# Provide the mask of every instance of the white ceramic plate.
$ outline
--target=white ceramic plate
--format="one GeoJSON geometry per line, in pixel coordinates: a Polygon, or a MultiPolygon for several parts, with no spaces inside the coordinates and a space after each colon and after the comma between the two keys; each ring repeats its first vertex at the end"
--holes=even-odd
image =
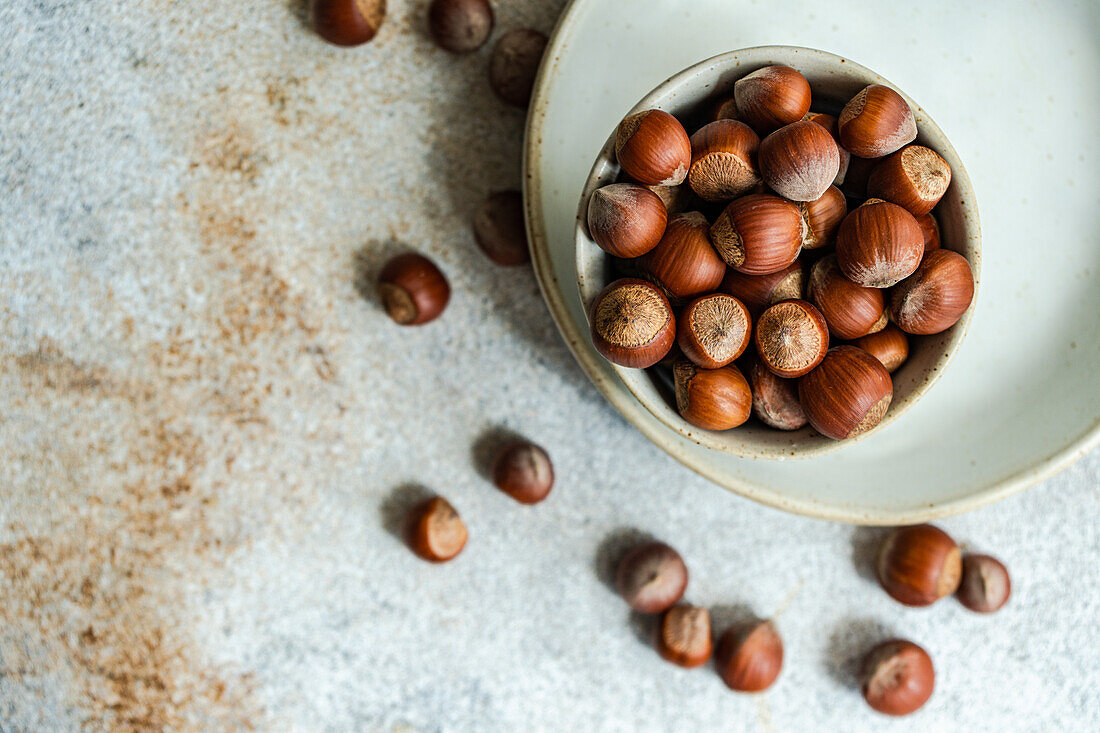
{"type": "Polygon", "coordinates": [[[1100,440],[1100,205],[1100,167],[1095,130],[1100,114],[1100,49],[1092,34],[1100,18],[1097,6],[1022,6],[989,19],[981,8],[936,1],[913,7],[839,1],[825,13],[817,3],[762,5],[714,0],[575,0],[563,15],[549,46],[531,109],[525,159],[525,193],[535,269],[553,315],[580,364],[613,405],[657,445],[718,484],[766,504],[805,515],[868,524],[913,523],[969,510],[1011,494],[1068,465],[1100,440]],[[828,50],[872,67],[920,101],[964,158],[978,197],[984,239],[982,289],[968,337],[948,372],[914,408],[881,432],[840,452],[805,461],[780,463],[732,457],[700,446],[668,429],[639,404],[589,345],[586,322],[575,284],[573,229],[577,203],[589,166],[621,115],[657,84],[689,65],[724,51],[779,42],[828,50]]]}

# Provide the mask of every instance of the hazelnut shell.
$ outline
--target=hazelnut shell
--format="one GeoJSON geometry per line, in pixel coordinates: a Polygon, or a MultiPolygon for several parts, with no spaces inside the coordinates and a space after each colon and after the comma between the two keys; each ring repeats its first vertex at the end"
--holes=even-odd
{"type": "Polygon", "coordinates": [[[943,332],[955,324],[972,304],[975,289],[972,270],[966,258],[954,251],[938,249],[927,253],[914,273],[897,285],[892,294],[890,308],[891,319],[903,330],[914,335],[929,335],[943,332]]]}
{"type": "Polygon", "coordinates": [[[862,693],[868,705],[878,712],[888,715],[901,716],[911,714],[924,705],[933,693],[935,676],[932,660],[924,649],[914,643],[903,640],[891,640],[876,646],[865,657],[863,667],[862,693]]]}
{"type": "Polygon", "coordinates": [[[799,381],[800,402],[812,427],[826,437],[839,440],[857,436],[874,428],[886,414],[893,396],[893,390],[890,375],[879,361],[864,351],[854,346],[844,345],[832,348],[817,367],[799,381]]]}
{"type": "Polygon", "coordinates": [[[714,369],[724,366],[739,358],[751,340],[752,320],[747,308],[735,297],[719,293],[715,293],[695,299],[682,310],[677,318],[677,343],[685,357],[700,367],[714,369]]]}
{"type": "Polygon", "coordinates": [[[689,423],[703,429],[721,431],[738,427],[748,420],[751,413],[752,399],[750,387],[737,366],[729,365],[715,369],[703,369],[684,359],[676,362],[673,367],[675,386],[675,396],[678,412],[689,423]]]}
{"type": "Polygon", "coordinates": [[[770,370],[778,376],[786,378],[795,378],[806,374],[815,368],[824,358],[829,348],[829,330],[825,319],[819,310],[804,299],[779,302],[765,310],[757,320],[754,332],[754,341],[759,359],[770,370]]]}
{"type": "Polygon", "coordinates": [[[820,310],[828,324],[829,332],[837,338],[851,340],[882,330],[887,325],[886,304],[882,290],[858,285],[847,279],[840,270],[835,255],[827,255],[812,265],[806,297],[820,310]]]}
{"type": "Polygon", "coordinates": [[[837,261],[843,274],[854,283],[868,287],[883,288],[891,287],[913,273],[920,263],[924,252],[924,239],[919,226],[912,214],[900,206],[877,199],[870,199],[846,216],[837,233],[837,261]]]}
{"type": "Polygon", "coordinates": [[[867,194],[900,205],[915,216],[927,215],[941,199],[950,185],[951,171],[947,162],[938,154],[929,148],[919,145],[909,145],[879,161],[872,170],[867,182],[867,194]]]}
{"type": "Polygon", "coordinates": [[[673,312],[667,298],[659,288],[647,281],[633,278],[622,278],[607,285],[593,302],[590,314],[590,333],[593,344],[597,351],[612,363],[629,368],[648,368],[663,359],[674,343],[676,330],[673,312]]]}
{"type": "Polygon", "coordinates": [[[766,134],[780,127],[802,119],[809,110],[811,102],[811,89],[809,83],[801,73],[791,67],[782,65],[773,65],[756,70],[734,83],[734,96],[740,119],[749,124],[761,134],[766,134]]]}
{"type": "Polygon", "coordinates": [[[800,252],[804,231],[804,222],[796,204],[774,195],[766,194],[752,194],[733,200],[723,211],[710,228],[710,239],[717,252],[727,264],[740,272],[751,275],[763,275],[777,272],[786,268],[796,260],[800,252]]]}
{"type": "Polygon", "coordinates": [[[944,597],[953,594],[959,587],[962,570],[960,550],[952,538],[937,527],[928,524],[896,528],[885,538],[879,552],[876,569],[879,582],[891,597],[906,606],[927,606],[944,597]]]}
{"type": "Polygon", "coordinates": [[[615,149],[618,162],[625,172],[636,181],[644,185],[677,185],[683,183],[688,173],[692,157],[691,142],[682,124],[670,113],[654,109],[632,115],[621,122],[616,133],[615,149]]]}
{"type": "Polygon", "coordinates": [[[913,112],[903,97],[891,88],[875,84],[864,88],[847,103],[838,117],[838,131],[841,144],[853,155],[865,158],[878,158],[894,152],[916,139],[917,129],[913,112]]]}
{"type": "Polygon", "coordinates": [[[761,139],[748,125],[735,120],[723,119],[706,124],[690,137],[692,156],[687,181],[694,192],[703,199],[711,202],[732,199],[747,192],[757,186],[761,180],[757,167],[756,158],[761,139]]]}
{"type": "Polygon", "coordinates": [[[814,201],[820,198],[833,183],[839,172],[840,158],[838,148],[831,134],[823,127],[809,120],[800,120],[776,130],[761,141],[759,149],[759,164],[762,180],[778,194],[792,201],[814,201]]]}
{"type": "Polygon", "coordinates": [[[646,254],[641,264],[644,271],[663,287],[672,299],[681,302],[716,290],[721,283],[727,267],[712,245],[708,233],[708,223],[702,214],[697,211],[674,215],[668,219],[664,233],[656,247],[646,254]]]}
{"type": "Polygon", "coordinates": [[[657,246],[665,232],[668,216],[666,206],[658,195],[646,187],[628,183],[616,183],[596,190],[590,198],[587,213],[587,222],[590,236],[603,250],[616,257],[635,258],[645,254],[657,246]]]}

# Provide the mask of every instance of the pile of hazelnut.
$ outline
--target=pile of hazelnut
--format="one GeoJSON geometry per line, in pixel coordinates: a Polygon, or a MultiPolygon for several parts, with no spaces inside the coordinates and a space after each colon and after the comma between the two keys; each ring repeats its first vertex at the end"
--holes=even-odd
{"type": "Polygon", "coordinates": [[[732,96],[718,100],[707,123],[690,136],[679,119],[655,108],[625,118],[617,128],[614,149],[622,173],[620,181],[594,191],[587,205],[587,225],[592,240],[612,257],[619,277],[594,300],[589,314],[592,344],[609,362],[629,368],[672,367],[677,410],[688,423],[708,430],[727,430],[745,423],[752,414],[772,428],[793,431],[807,425],[837,441],[867,432],[883,419],[894,395],[891,374],[908,358],[910,337],[938,334],[953,326],[970,306],[974,292],[973,274],[965,256],[940,247],[939,228],[932,212],[951,184],[951,167],[935,150],[913,143],[918,133],[913,111],[898,92],[877,83],[862,89],[837,116],[811,111],[811,87],[801,72],[786,66],[768,66],[735,82],[732,96]]]}

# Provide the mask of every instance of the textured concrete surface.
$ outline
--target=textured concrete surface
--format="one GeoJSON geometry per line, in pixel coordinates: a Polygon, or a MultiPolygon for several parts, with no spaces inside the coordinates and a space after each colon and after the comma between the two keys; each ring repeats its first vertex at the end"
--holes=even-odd
{"type": "MultiPolygon", "coordinates": [[[[488,50],[458,60],[432,47],[421,26],[425,3],[391,0],[391,14],[375,43],[351,52],[325,46],[302,26],[302,2],[14,0],[0,7],[0,691],[0,730],[580,730],[1096,730],[1100,727],[1099,526],[1095,520],[1100,452],[1034,490],[942,525],[967,544],[1002,556],[1015,574],[1016,596],[997,617],[979,618],[949,601],[924,611],[898,608],[868,580],[868,553],[879,533],[779,514],[717,490],[650,446],[599,398],[559,340],[529,271],[497,269],[477,251],[467,230],[470,213],[487,191],[517,185],[522,115],[494,101],[484,77],[488,50]],[[680,548],[693,572],[688,599],[717,608],[720,619],[776,614],[787,645],[787,665],[776,687],[759,698],[733,695],[710,670],[681,671],[662,662],[648,643],[649,623],[632,616],[606,585],[609,565],[623,546],[647,532],[680,548]],[[934,654],[940,685],[928,708],[906,723],[886,721],[865,710],[853,686],[851,659],[890,633],[912,637],[934,654]],[[413,331],[391,326],[377,305],[370,282],[387,255],[409,247],[435,256],[452,280],[455,297],[441,322],[413,331]],[[413,558],[393,535],[396,517],[423,490],[444,493],[464,514],[472,535],[465,553],[449,566],[430,566],[413,558]],[[531,436],[552,452],[559,479],[554,494],[540,507],[521,507],[492,489],[483,477],[485,455],[509,431],[531,436]]],[[[498,2],[498,29],[526,25],[549,31],[562,2],[498,2]]]]}

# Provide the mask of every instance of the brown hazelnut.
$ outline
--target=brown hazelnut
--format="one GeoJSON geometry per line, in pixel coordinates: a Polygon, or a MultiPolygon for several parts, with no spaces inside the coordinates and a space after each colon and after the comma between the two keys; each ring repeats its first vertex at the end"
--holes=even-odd
{"type": "Polygon", "coordinates": [[[1006,567],[998,560],[988,555],[971,555],[963,556],[961,582],[956,593],[958,600],[969,610],[980,613],[992,613],[1004,606],[1011,594],[1011,581],[1006,567]]]}
{"type": "Polygon", "coordinates": [[[659,362],[668,352],[674,343],[676,330],[674,316],[667,298],[655,285],[641,279],[623,278],[611,283],[603,289],[592,304],[590,319],[590,334],[595,349],[611,363],[632,368],[647,368],[659,362]]]}
{"type": "Polygon", "coordinates": [[[735,100],[732,93],[719,98],[713,105],[710,112],[709,119],[711,122],[723,119],[739,119],[735,100]]]}
{"type": "Polygon", "coordinates": [[[748,383],[738,368],[730,365],[715,369],[703,369],[686,360],[676,361],[673,367],[673,375],[675,383],[675,395],[678,412],[688,422],[703,429],[721,431],[738,427],[748,420],[751,412],[752,398],[748,383]]]}
{"type": "Polygon", "coordinates": [[[893,393],[890,375],[879,361],[864,351],[854,346],[842,345],[829,350],[824,359],[816,368],[799,381],[800,402],[812,427],[826,437],[841,440],[857,436],[870,430],[879,424],[889,408],[893,393]]]}
{"type": "Polygon", "coordinates": [[[689,580],[688,570],[682,558],[672,547],[660,542],[646,542],[632,549],[619,562],[616,574],[616,589],[631,608],[642,613],[662,613],[677,603],[683,595],[689,580]]]}
{"type": "Polygon", "coordinates": [[[913,606],[927,606],[944,597],[953,594],[959,586],[962,570],[960,550],[952,538],[937,527],[928,524],[896,528],[886,537],[879,551],[876,569],[880,583],[890,596],[904,605],[913,606]]]}
{"type": "Polygon", "coordinates": [[[939,226],[937,221],[932,213],[928,213],[916,217],[917,222],[921,230],[924,240],[924,251],[927,253],[933,250],[939,249],[941,247],[939,226]]]}
{"type": "Polygon", "coordinates": [[[800,263],[796,260],[785,268],[773,273],[762,275],[747,275],[731,268],[728,269],[719,290],[740,300],[754,317],[770,306],[783,300],[800,299],[803,293],[803,271],[800,263]]]}
{"type": "Polygon", "coordinates": [[[880,331],[859,338],[853,343],[858,347],[869,353],[881,362],[888,372],[893,373],[907,360],[909,352],[908,339],[905,333],[895,325],[891,323],[880,331]]]}
{"type": "Polygon", "coordinates": [[[686,668],[700,667],[710,659],[712,652],[712,640],[710,612],[705,608],[683,604],[674,606],[664,612],[660,625],[657,643],[658,653],[668,661],[686,668]]]}
{"type": "Polygon", "coordinates": [[[847,202],[842,192],[835,186],[830,186],[821,197],[813,201],[803,202],[798,204],[804,222],[803,248],[808,250],[819,249],[833,245],[840,225],[847,213],[847,202]]]}
{"type": "Polygon", "coordinates": [[[428,561],[441,563],[451,560],[461,552],[468,540],[468,531],[463,521],[453,506],[442,497],[436,496],[422,502],[412,509],[406,519],[406,541],[415,554],[428,561]]]}
{"type": "Polygon", "coordinates": [[[386,11],[386,0],[312,0],[312,14],[313,26],[320,37],[332,44],[347,47],[360,45],[373,39],[384,19],[386,11]]]}
{"type": "Polygon", "coordinates": [[[801,73],[791,67],[780,65],[773,65],[756,70],[736,82],[734,86],[734,96],[741,119],[749,124],[762,134],[766,134],[785,125],[801,120],[808,111],[811,103],[811,91],[809,83],[801,73]]]}
{"type": "Polygon", "coordinates": [[[641,256],[657,246],[665,232],[667,221],[667,209],[658,194],[643,186],[627,183],[616,183],[596,190],[591,196],[587,212],[587,221],[590,235],[603,250],[616,257],[629,258],[641,256]]]}
{"type": "Polygon", "coordinates": [[[513,29],[501,36],[494,47],[490,61],[489,74],[490,84],[495,93],[502,101],[517,107],[526,108],[529,102],[535,80],[547,42],[546,36],[532,29],[513,29]]]}
{"type": "Polygon", "coordinates": [[[690,137],[692,156],[687,180],[693,191],[704,200],[711,202],[732,199],[754,188],[761,181],[756,164],[756,154],[761,140],[748,125],[735,120],[723,119],[707,124],[690,137]]]}
{"type": "Polygon", "coordinates": [[[870,199],[847,215],[837,232],[837,262],[845,276],[854,283],[868,287],[885,288],[892,286],[912,274],[920,263],[924,250],[923,236],[914,217],[902,207],[879,199],[870,199]]]}
{"type": "Polygon", "coordinates": [[[719,216],[709,230],[711,241],[720,256],[727,264],[740,272],[751,275],[765,275],[785,269],[796,260],[801,248],[804,224],[797,205],[780,197],[768,194],[753,194],[733,200],[719,216]]]}
{"type": "Polygon", "coordinates": [[[763,181],[778,194],[792,201],[814,201],[820,198],[833,183],[838,173],[840,160],[838,148],[831,134],[823,127],[811,121],[801,120],[780,128],[763,139],[759,148],[759,165],[763,181]]]}
{"type": "Polygon", "coordinates": [[[447,51],[458,54],[471,52],[481,47],[490,36],[494,23],[494,16],[489,0],[433,0],[428,12],[429,32],[436,44],[447,51]]]}
{"type": "Polygon", "coordinates": [[[825,318],[812,304],[803,300],[790,300],[768,307],[757,321],[754,333],[757,355],[764,365],[779,377],[790,378],[802,376],[814,369],[825,357],[829,344],[829,333],[825,318]]]}
{"type": "Polygon", "coordinates": [[[915,119],[912,110],[903,97],[891,88],[875,84],[863,89],[845,105],[838,118],[838,130],[841,143],[852,155],[867,158],[877,158],[893,153],[914,140],[917,134],[915,119]]]}
{"type": "Polygon", "coordinates": [[[837,120],[833,115],[815,112],[810,112],[803,118],[813,122],[825,128],[833,138],[837,146],[840,159],[840,163],[837,175],[833,182],[834,185],[839,186],[845,181],[847,172],[850,164],[851,154],[841,145],[839,140],[837,120]]]}
{"type": "Polygon", "coordinates": [[[745,306],[736,298],[725,294],[715,293],[698,298],[687,305],[677,318],[677,342],[683,354],[699,367],[714,369],[727,365],[742,355],[750,341],[752,331],[751,318],[745,306]]]}
{"type": "Polygon", "coordinates": [[[760,420],[772,428],[789,431],[798,430],[807,424],[807,418],[799,402],[796,380],[780,378],[763,365],[760,361],[756,360],[749,371],[753,402],[753,414],[760,420]]]}
{"type": "Polygon", "coordinates": [[[691,142],[682,124],[670,113],[654,109],[632,115],[623,120],[617,129],[615,145],[616,156],[620,166],[631,178],[644,185],[677,185],[683,183],[687,176],[691,161],[691,142]]]}
{"type": "Polygon", "coordinates": [[[904,716],[914,712],[924,705],[933,693],[935,677],[932,661],[925,650],[912,642],[901,640],[892,640],[880,644],[871,650],[865,658],[863,668],[862,694],[869,706],[878,712],[894,716],[904,716]]]}
{"type": "Polygon", "coordinates": [[[716,290],[725,275],[726,265],[712,246],[708,233],[708,224],[704,216],[696,211],[675,215],[669,218],[663,235],[658,245],[645,256],[642,266],[668,293],[674,300],[682,301],[716,290]]]}
{"type": "Polygon", "coordinates": [[[835,255],[829,254],[812,265],[806,297],[822,312],[832,336],[847,340],[854,339],[883,330],[888,321],[883,291],[858,285],[848,280],[839,269],[835,255]]]}
{"type": "Polygon", "coordinates": [[[551,491],[554,481],[554,473],[551,461],[545,450],[535,444],[520,440],[507,445],[498,453],[492,469],[493,483],[501,490],[522,504],[536,504],[545,499],[551,491]]]}
{"type": "Polygon", "coordinates": [[[728,629],[719,639],[715,654],[716,664],[719,674],[727,686],[735,691],[755,693],[764,691],[774,683],[782,668],[784,653],[782,640],[773,622],[769,621],[758,621],[728,629]]]}
{"type": "Polygon", "coordinates": [[[646,188],[658,196],[663,203],[669,215],[686,212],[695,200],[694,193],[686,183],[673,186],[646,186],[646,188]]]}
{"type": "Polygon", "coordinates": [[[871,171],[867,185],[868,194],[902,206],[915,216],[927,214],[941,199],[950,185],[951,171],[947,162],[935,151],[920,145],[909,145],[881,160],[871,171]]]}
{"type": "Polygon", "coordinates": [[[903,330],[911,334],[928,335],[942,332],[954,325],[968,309],[974,297],[974,285],[972,269],[964,256],[950,250],[938,249],[926,254],[916,271],[897,286],[892,293],[890,312],[892,319],[903,330]]]}
{"type": "Polygon", "coordinates": [[[484,201],[474,216],[473,227],[476,241],[484,253],[495,263],[502,266],[516,266],[525,264],[530,260],[525,221],[522,194],[514,190],[493,193],[484,201]]]}
{"type": "Polygon", "coordinates": [[[390,259],[380,273],[378,287],[385,310],[396,323],[403,325],[419,325],[430,322],[439,316],[446,307],[450,297],[450,286],[441,271],[426,257],[413,253],[406,253],[390,259]]]}

